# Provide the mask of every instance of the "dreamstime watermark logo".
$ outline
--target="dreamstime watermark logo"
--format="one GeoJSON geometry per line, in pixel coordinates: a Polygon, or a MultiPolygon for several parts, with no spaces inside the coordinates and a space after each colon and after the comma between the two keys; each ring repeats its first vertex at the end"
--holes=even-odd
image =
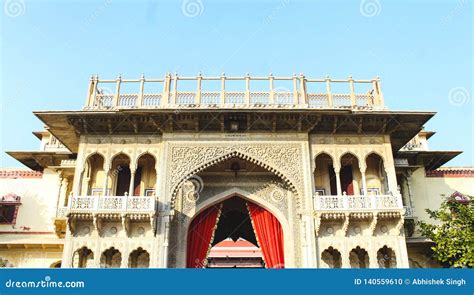
{"type": "Polygon", "coordinates": [[[85,284],[84,281],[56,281],[52,280],[50,276],[46,276],[42,279],[37,281],[15,281],[10,279],[5,282],[5,287],[8,288],[85,288],[85,284]]]}
{"type": "Polygon", "coordinates": [[[187,17],[193,18],[199,16],[203,13],[204,9],[204,8],[203,4],[201,0],[183,0],[181,8],[183,15],[187,17]]]}
{"type": "Polygon", "coordinates": [[[273,21],[276,17],[279,12],[283,9],[290,4],[290,0],[283,0],[277,5],[265,19],[264,22],[266,25],[273,21]]]}
{"type": "Polygon", "coordinates": [[[273,89],[274,95],[274,101],[276,104],[283,105],[288,105],[293,103],[294,99],[294,92],[288,88],[284,87],[277,87],[273,89]]]}
{"type": "Polygon", "coordinates": [[[204,183],[201,177],[197,175],[192,175],[186,179],[187,183],[189,187],[189,191],[186,195],[186,197],[189,201],[194,202],[198,200],[200,196],[200,193],[203,191],[204,187],[204,183]]]}
{"type": "Polygon", "coordinates": [[[463,87],[455,87],[450,90],[448,95],[450,104],[454,105],[455,106],[462,106],[469,103],[470,101],[470,95],[467,89],[463,87]]]}
{"type": "Polygon", "coordinates": [[[110,5],[112,2],[112,0],[105,0],[101,2],[95,9],[85,20],[83,24],[82,28],[85,32],[85,28],[89,26],[97,20],[104,12],[110,5]]]}
{"type": "Polygon", "coordinates": [[[16,17],[21,16],[25,13],[26,9],[26,5],[24,1],[25,0],[6,0],[4,4],[4,12],[8,17],[12,17],[12,18],[16,17]]]}
{"type": "Polygon", "coordinates": [[[370,18],[379,15],[381,11],[381,5],[379,1],[380,0],[362,0],[360,3],[360,13],[365,17],[370,18]]]}
{"type": "Polygon", "coordinates": [[[457,4],[447,15],[442,18],[442,24],[445,25],[448,23],[458,15],[465,7],[467,3],[467,1],[466,0],[462,0],[457,3],[457,4]]]}

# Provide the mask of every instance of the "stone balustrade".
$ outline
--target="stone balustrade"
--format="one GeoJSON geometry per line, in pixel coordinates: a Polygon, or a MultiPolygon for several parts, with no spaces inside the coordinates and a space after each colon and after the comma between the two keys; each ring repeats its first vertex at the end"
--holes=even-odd
{"type": "Polygon", "coordinates": [[[269,108],[320,108],[324,109],[343,108],[384,109],[384,102],[379,78],[368,80],[355,80],[351,77],[344,80],[331,79],[327,77],[323,79],[309,79],[302,75],[286,77],[275,77],[271,74],[266,77],[252,77],[248,75],[241,77],[228,77],[223,74],[219,77],[204,77],[200,75],[192,77],[184,77],[168,74],[162,79],[145,79],[144,75],[140,79],[130,80],[122,79],[121,75],[115,80],[99,80],[98,76],[93,76],[90,80],[85,109],[90,110],[122,109],[173,108],[181,107],[188,108],[254,108],[258,107],[269,108]],[[226,84],[230,82],[234,84],[241,83],[241,91],[229,90],[226,84]],[[189,86],[180,88],[180,84],[190,82],[194,85],[191,91],[189,86]],[[205,83],[211,81],[211,86],[206,88],[205,83]],[[259,88],[253,87],[253,83],[260,84],[259,88]],[[278,86],[279,82],[287,86],[278,86]],[[212,87],[213,83],[221,85],[212,87]],[[261,87],[262,81],[265,86],[261,87]]]}
{"type": "Polygon", "coordinates": [[[155,198],[144,196],[74,196],[70,201],[68,209],[70,213],[123,213],[121,214],[130,213],[154,213],[156,203],[155,198]]]}
{"type": "Polygon", "coordinates": [[[384,210],[403,209],[401,198],[401,196],[393,195],[343,195],[339,196],[333,195],[322,195],[316,194],[314,197],[314,205],[316,211],[359,211],[384,210]]]}

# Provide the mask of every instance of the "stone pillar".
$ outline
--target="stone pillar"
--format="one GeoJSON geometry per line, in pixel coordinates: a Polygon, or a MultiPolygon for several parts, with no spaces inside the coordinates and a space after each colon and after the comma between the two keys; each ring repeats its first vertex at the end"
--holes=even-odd
{"type": "Polygon", "coordinates": [[[69,182],[67,177],[64,176],[62,179],[61,183],[60,198],[58,203],[58,207],[62,207],[66,206],[67,202],[66,203],[67,195],[67,190],[69,182]]]}
{"type": "Polygon", "coordinates": [[[110,172],[110,167],[106,167],[106,169],[104,169],[105,176],[103,190],[103,196],[107,196],[108,194],[108,180],[110,172]]]}
{"type": "Polygon", "coordinates": [[[362,179],[362,186],[363,194],[365,197],[368,193],[367,191],[366,174],[366,168],[365,166],[361,166],[360,169],[360,171],[362,179]]]}
{"type": "Polygon", "coordinates": [[[334,167],[334,171],[336,176],[337,195],[340,196],[342,196],[342,190],[340,176],[340,168],[338,167],[339,168],[334,167]]]}
{"type": "Polygon", "coordinates": [[[369,268],[379,268],[377,257],[377,253],[378,249],[372,244],[371,243],[370,249],[366,249],[368,250],[369,260],[369,268]]]}
{"type": "Polygon", "coordinates": [[[128,194],[129,196],[133,196],[134,194],[134,181],[135,179],[136,167],[130,167],[131,176],[130,179],[129,190],[128,194]]]}
{"type": "Polygon", "coordinates": [[[395,169],[388,169],[388,167],[385,167],[385,171],[388,185],[388,189],[393,195],[397,194],[398,190],[396,179],[396,176],[395,169]]]}
{"type": "Polygon", "coordinates": [[[345,244],[342,250],[341,248],[341,268],[351,268],[350,263],[349,254],[347,250],[347,246],[345,244]]]}

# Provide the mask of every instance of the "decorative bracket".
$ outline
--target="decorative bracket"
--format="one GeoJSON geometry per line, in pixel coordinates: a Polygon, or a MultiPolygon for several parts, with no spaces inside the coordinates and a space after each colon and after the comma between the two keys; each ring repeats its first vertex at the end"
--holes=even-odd
{"type": "Polygon", "coordinates": [[[315,235],[318,236],[319,234],[319,232],[321,224],[321,217],[319,213],[315,213],[314,215],[315,223],[315,235]]]}
{"type": "Polygon", "coordinates": [[[370,225],[370,230],[371,236],[373,236],[375,232],[376,227],[378,219],[378,215],[379,214],[375,213],[373,214],[373,218],[370,225]]]}
{"type": "Polygon", "coordinates": [[[156,215],[154,214],[150,214],[149,217],[150,224],[152,231],[153,235],[157,234],[156,233],[156,215]]]}
{"type": "Polygon", "coordinates": [[[102,218],[96,214],[94,214],[93,217],[93,222],[94,226],[97,231],[99,235],[100,236],[101,236],[102,224],[102,218]]]}
{"type": "Polygon", "coordinates": [[[343,233],[344,231],[344,236],[348,236],[347,235],[349,224],[349,214],[345,214],[344,218],[344,222],[342,227],[343,233]]]}
{"type": "Polygon", "coordinates": [[[74,235],[74,233],[76,229],[77,221],[75,217],[71,215],[68,221],[68,227],[70,231],[71,235],[74,235]]]}
{"type": "Polygon", "coordinates": [[[400,234],[401,229],[402,230],[404,223],[404,217],[401,213],[400,215],[400,218],[398,222],[397,221],[396,229],[398,234],[400,234]]]}
{"type": "Polygon", "coordinates": [[[129,237],[130,233],[130,219],[128,215],[124,214],[122,216],[121,214],[121,219],[123,228],[127,237],[129,237]]]}

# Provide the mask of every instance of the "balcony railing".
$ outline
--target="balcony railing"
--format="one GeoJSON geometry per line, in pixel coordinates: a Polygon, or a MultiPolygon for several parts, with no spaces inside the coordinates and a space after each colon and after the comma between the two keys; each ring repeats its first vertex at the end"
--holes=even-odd
{"type": "Polygon", "coordinates": [[[151,213],[155,211],[155,198],[143,196],[76,196],[71,199],[69,206],[69,212],[74,213],[151,213]]]}
{"type": "Polygon", "coordinates": [[[317,194],[314,196],[315,210],[326,211],[356,211],[379,210],[402,209],[401,197],[394,195],[344,195],[340,196],[328,195],[321,195],[317,194]]]}
{"type": "Polygon", "coordinates": [[[147,79],[143,76],[139,79],[129,80],[119,77],[115,80],[99,80],[98,76],[91,76],[85,109],[90,110],[122,109],[173,108],[179,107],[186,108],[202,107],[207,108],[243,108],[247,107],[286,108],[294,107],[315,109],[320,108],[328,109],[343,108],[384,109],[384,103],[379,78],[368,80],[355,80],[351,78],[343,80],[330,79],[328,76],[324,79],[309,79],[302,75],[285,77],[275,77],[271,75],[267,77],[228,77],[224,75],[217,77],[204,77],[200,75],[192,77],[184,77],[168,74],[162,79],[147,79]],[[238,91],[226,89],[226,85],[229,81],[233,83],[240,83],[242,90],[238,91]],[[182,82],[186,82],[188,86],[181,88],[182,82]],[[259,83],[260,88],[253,87],[254,83],[259,83]],[[211,83],[211,87],[206,87],[205,83],[211,83]],[[195,86],[189,87],[189,80],[195,86]],[[278,86],[285,83],[286,87],[278,86]],[[215,87],[216,81],[219,86],[215,87]]]}

